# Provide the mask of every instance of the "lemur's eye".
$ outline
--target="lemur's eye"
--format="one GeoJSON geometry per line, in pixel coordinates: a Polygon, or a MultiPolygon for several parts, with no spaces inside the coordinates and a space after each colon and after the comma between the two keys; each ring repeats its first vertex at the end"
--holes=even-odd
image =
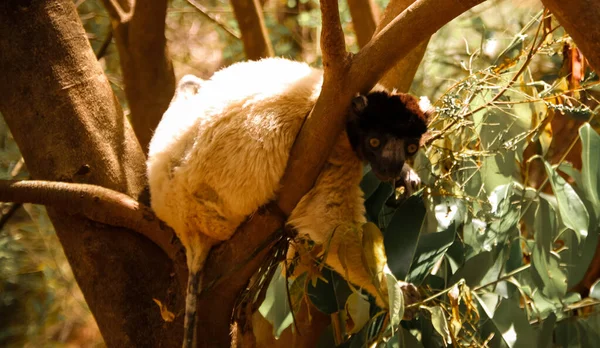
{"type": "Polygon", "coordinates": [[[417,152],[418,148],[418,145],[414,144],[409,144],[407,147],[407,151],[409,154],[413,154],[413,153],[417,152]]]}
{"type": "Polygon", "coordinates": [[[369,141],[370,146],[374,148],[377,148],[380,144],[380,140],[376,138],[370,138],[369,141]]]}

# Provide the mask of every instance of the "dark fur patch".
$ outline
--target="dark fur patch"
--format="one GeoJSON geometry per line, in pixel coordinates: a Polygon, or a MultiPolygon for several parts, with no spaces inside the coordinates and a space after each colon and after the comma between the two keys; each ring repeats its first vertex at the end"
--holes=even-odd
{"type": "Polygon", "coordinates": [[[410,145],[419,145],[421,137],[427,132],[428,115],[421,110],[418,100],[412,95],[401,93],[373,92],[365,96],[359,96],[354,99],[351,107],[346,129],[352,147],[359,158],[371,164],[372,169],[381,180],[394,180],[398,178],[405,161],[414,155],[414,150],[409,150],[410,145]]]}
{"type": "Polygon", "coordinates": [[[418,101],[413,95],[401,93],[399,94],[389,94],[385,92],[372,92],[366,96],[368,101],[366,106],[359,118],[361,129],[377,129],[400,138],[408,137],[419,138],[427,131],[427,115],[420,109],[418,101]]]}

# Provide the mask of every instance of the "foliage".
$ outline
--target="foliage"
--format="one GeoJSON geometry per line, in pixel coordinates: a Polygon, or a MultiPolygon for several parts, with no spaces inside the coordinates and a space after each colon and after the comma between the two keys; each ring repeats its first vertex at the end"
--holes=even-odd
{"type": "MultiPolygon", "coordinates": [[[[556,22],[550,21],[547,13],[540,11],[521,27],[507,47],[495,57],[486,56],[482,51],[471,52],[468,60],[460,62],[462,77],[445,91],[435,103],[436,115],[431,124],[431,140],[413,164],[427,187],[398,204],[394,204],[392,186],[378,181],[367,169],[362,183],[368,220],[379,226],[383,234],[390,273],[386,274],[390,291],[390,313],[378,308],[372,299],[357,307],[356,298],[367,298],[331,271],[324,271],[324,279],[308,289],[308,299],[320,310],[331,315],[334,323],[321,339],[324,348],[332,343],[346,347],[369,346],[376,341],[378,347],[413,346],[417,347],[466,346],[512,347],[547,346],[552,343],[588,347],[599,332],[597,299],[583,298],[572,288],[581,281],[594,254],[600,227],[598,189],[600,157],[591,155],[600,150],[600,137],[590,124],[597,124],[595,94],[598,78],[591,72],[575,85],[557,66],[552,79],[536,68],[537,64],[554,63],[565,46],[573,44],[556,22]],[[548,138],[554,119],[578,118],[581,126],[575,139],[563,139],[559,133],[548,138]],[[400,292],[395,290],[396,278],[419,285],[424,301],[405,307],[400,292]],[[579,141],[581,166],[576,168],[564,161],[579,141]],[[547,141],[561,142],[561,158],[551,164],[550,147],[547,141]],[[404,308],[420,308],[418,318],[398,323],[404,308]],[[533,162],[539,162],[545,179],[535,182],[530,176],[533,162]],[[366,310],[371,314],[367,321],[362,318],[366,310]],[[362,330],[347,323],[363,324],[362,330]],[[540,151],[530,151],[535,145],[540,151]]],[[[294,297],[300,298],[296,284],[307,280],[297,279],[293,281],[294,297]]],[[[289,322],[274,321],[278,333],[289,322]]],[[[279,297],[285,298],[285,288],[280,287],[279,297]]],[[[483,18],[475,16],[468,20],[474,22],[483,18]]]]}

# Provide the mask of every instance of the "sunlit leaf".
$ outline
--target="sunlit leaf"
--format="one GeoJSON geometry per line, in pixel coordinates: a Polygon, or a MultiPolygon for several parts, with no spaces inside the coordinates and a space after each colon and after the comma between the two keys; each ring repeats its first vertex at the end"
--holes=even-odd
{"type": "Polygon", "coordinates": [[[497,307],[492,307],[487,303],[478,298],[481,306],[486,314],[490,319],[496,331],[500,334],[499,337],[494,337],[494,340],[502,339],[504,344],[511,348],[526,348],[535,347],[536,338],[533,330],[525,314],[519,306],[518,300],[513,298],[507,299],[502,299],[497,307]]]}
{"type": "Polygon", "coordinates": [[[589,200],[592,202],[597,216],[600,214],[600,195],[599,191],[600,187],[600,136],[596,131],[592,129],[588,122],[579,128],[579,132],[582,143],[582,177],[583,187],[589,200]]]}
{"type": "Polygon", "coordinates": [[[362,254],[361,252],[362,263],[369,272],[371,276],[376,288],[379,288],[379,279],[378,275],[381,269],[378,269],[380,262],[378,260],[382,260],[384,251],[383,236],[380,230],[375,224],[369,222],[363,225],[362,242],[362,254]]]}
{"type": "Polygon", "coordinates": [[[583,179],[582,174],[578,169],[574,168],[572,164],[568,162],[563,162],[556,168],[571,177],[575,182],[578,186],[583,186],[583,179]]]}
{"type": "Polygon", "coordinates": [[[388,261],[389,268],[397,279],[404,280],[409,272],[416,249],[422,225],[426,214],[426,210],[422,199],[422,195],[415,194],[407,199],[396,211],[393,216],[391,221],[385,230],[384,237],[385,250],[388,261]]]}
{"type": "Polygon", "coordinates": [[[410,271],[406,280],[414,284],[420,284],[431,272],[433,268],[444,255],[445,253],[454,241],[456,234],[456,225],[452,222],[445,231],[425,234],[420,237],[410,271]]]}
{"type": "Polygon", "coordinates": [[[434,327],[437,333],[443,338],[443,342],[445,347],[450,343],[451,343],[451,339],[446,318],[444,312],[441,307],[437,306],[433,307],[429,307],[425,308],[431,313],[431,320],[434,327]]]}
{"type": "Polygon", "coordinates": [[[588,234],[589,220],[589,215],[582,201],[573,188],[553,169],[549,163],[545,161],[544,164],[554,192],[557,198],[560,215],[565,225],[575,231],[580,243],[585,240],[588,234]]]}
{"type": "Polygon", "coordinates": [[[600,300],[600,278],[593,283],[593,284],[590,289],[589,297],[599,300],[600,300]]]}
{"type": "Polygon", "coordinates": [[[346,328],[346,332],[352,334],[357,332],[361,330],[364,325],[369,321],[370,317],[369,313],[370,309],[370,305],[368,301],[361,295],[359,293],[353,292],[348,298],[346,302],[345,308],[347,315],[346,328]]]}
{"type": "Polygon", "coordinates": [[[559,257],[555,254],[539,249],[536,244],[532,254],[532,265],[541,279],[542,279],[543,285],[542,292],[550,299],[557,300],[561,298],[566,294],[567,286],[567,278],[560,268],[559,257]]]}
{"type": "MultiPolygon", "coordinates": [[[[293,317],[289,307],[288,294],[286,279],[281,270],[281,266],[279,266],[274,275],[267,289],[265,298],[259,309],[259,311],[264,318],[270,322],[273,327],[273,334],[277,339],[281,333],[293,322],[293,317]]],[[[305,280],[305,274],[304,277],[296,279],[296,282],[303,283],[305,280]]]]}
{"type": "Polygon", "coordinates": [[[400,285],[395,277],[391,274],[386,272],[386,279],[388,291],[389,303],[390,323],[393,329],[398,327],[402,318],[404,314],[404,299],[402,291],[400,285]]]}

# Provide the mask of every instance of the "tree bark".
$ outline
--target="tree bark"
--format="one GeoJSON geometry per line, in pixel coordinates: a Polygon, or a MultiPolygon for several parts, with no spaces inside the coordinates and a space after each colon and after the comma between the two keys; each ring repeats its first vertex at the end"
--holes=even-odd
{"type": "MultiPolygon", "coordinates": [[[[384,86],[389,89],[394,89],[405,93],[409,91],[413,80],[419,66],[422,60],[428,44],[430,37],[428,37],[423,40],[392,68],[384,75],[380,82],[384,86]]],[[[401,13],[412,4],[415,0],[392,0],[386,8],[383,17],[376,30],[376,33],[381,32],[397,15],[401,13]]]]}
{"type": "Polygon", "coordinates": [[[348,0],[348,5],[354,29],[359,47],[364,47],[370,40],[375,32],[379,18],[379,12],[375,3],[371,0],[348,0]]]}
{"type": "Polygon", "coordinates": [[[168,107],[173,96],[175,87],[175,79],[173,67],[167,50],[165,34],[165,19],[167,7],[167,0],[151,0],[138,3],[133,0],[103,0],[112,20],[114,36],[119,54],[120,63],[125,86],[125,90],[131,114],[129,118],[142,149],[146,152],[154,130],[168,107]]]}
{"type": "MultiPolygon", "coordinates": [[[[136,198],[144,187],[144,155],[93,53],[73,3],[69,0],[37,1],[23,1],[9,0],[0,3],[0,109],[22,153],[32,178],[79,183],[91,183],[122,192],[136,198]]],[[[167,325],[163,322],[153,298],[159,299],[175,312],[183,308],[182,288],[171,274],[173,270],[172,262],[155,244],[132,231],[91,222],[80,215],[71,215],[58,208],[50,208],[49,214],[78,283],[95,318],[107,345],[116,347],[137,346],[177,346],[181,340],[182,320],[167,325]]]]}
{"type": "Polygon", "coordinates": [[[231,4],[240,29],[245,52],[247,60],[257,60],[261,58],[272,57],[274,53],[265,25],[260,3],[256,0],[231,0],[231,4]]]}
{"type": "Polygon", "coordinates": [[[548,0],[542,0],[542,2],[553,14],[574,40],[578,47],[596,72],[600,71],[600,27],[596,24],[600,14],[600,2],[593,0],[576,0],[570,1],[548,0]]]}

